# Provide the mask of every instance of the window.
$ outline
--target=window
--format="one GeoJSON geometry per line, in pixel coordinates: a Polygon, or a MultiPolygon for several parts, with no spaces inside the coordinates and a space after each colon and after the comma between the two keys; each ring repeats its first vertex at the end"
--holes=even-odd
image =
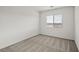
{"type": "Polygon", "coordinates": [[[54,15],[54,24],[62,24],[62,15],[54,15]]]}
{"type": "Polygon", "coordinates": [[[47,23],[50,24],[62,24],[62,19],[63,21],[62,16],[63,15],[50,15],[52,16],[47,16],[47,23]]]}
{"type": "Polygon", "coordinates": [[[47,23],[49,24],[53,24],[53,16],[47,16],[47,23]]]}

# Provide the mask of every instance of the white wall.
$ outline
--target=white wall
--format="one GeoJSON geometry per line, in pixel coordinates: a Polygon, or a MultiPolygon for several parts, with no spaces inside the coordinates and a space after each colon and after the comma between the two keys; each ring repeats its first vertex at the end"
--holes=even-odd
{"type": "Polygon", "coordinates": [[[35,11],[29,8],[25,7],[0,7],[0,48],[3,48],[10,45],[20,41],[28,38],[36,35],[39,33],[38,30],[39,20],[38,16],[39,17],[38,13],[35,11]]]}
{"type": "Polygon", "coordinates": [[[66,7],[57,9],[53,10],[45,11],[40,12],[40,25],[41,23],[40,27],[41,29],[40,30],[40,34],[42,34],[54,36],[62,38],[71,39],[73,40],[74,38],[74,20],[73,22],[74,18],[74,8],[72,7],[66,7]],[[62,14],[63,16],[63,24],[61,28],[49,27],[46,22],[46,16],[50,15],[54,15],[52,14],[62,14]]]}
{"type": "Polygon", "coordinates": [[[75,7],[75,41],[78,48],[79,51],[79,7],[75,7]]]}

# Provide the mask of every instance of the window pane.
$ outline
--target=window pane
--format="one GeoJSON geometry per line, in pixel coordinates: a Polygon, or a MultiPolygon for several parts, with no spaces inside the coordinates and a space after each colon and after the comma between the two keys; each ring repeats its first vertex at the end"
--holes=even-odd
{"type": "Polygon", "coordinates": [[[47,16],[47,23],[53,23],[53,16],[47,16]]]}
{"type": "Polygon", "coordinates": [[[61,25],[62,21],[62,15],[54,15],[54,23],[60,23],[61,25]]]}

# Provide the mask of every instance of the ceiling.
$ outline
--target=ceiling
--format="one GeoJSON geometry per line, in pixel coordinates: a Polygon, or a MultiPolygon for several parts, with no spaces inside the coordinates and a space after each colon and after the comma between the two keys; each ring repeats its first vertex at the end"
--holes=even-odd
{"type": "Polygon", "coordinates": [[[65,6],[51,6],[53,7],[49,6],[40,6],[38,7],[39,6],[33,8],[36,9],[38,11],[43,11],[52,9],[61,8],[65,6]]]}
{"type": "Polygon", "coordinates": [[[51,6],[53,7],[47,6],[0,6],[0,10],[6,11],[4,10],[9,10],[22,11],[29,11],[27,10],[31,11],[29,10],[39,11],[43,11],[53,9],[64,7],[65,6],[51,6]]]}

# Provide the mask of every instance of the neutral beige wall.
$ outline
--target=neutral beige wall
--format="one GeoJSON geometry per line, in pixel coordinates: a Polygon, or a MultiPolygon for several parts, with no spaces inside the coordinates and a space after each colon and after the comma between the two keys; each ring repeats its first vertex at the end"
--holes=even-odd
{"type": "Polygon", "coordinates": [[[79,51],[79,7],[75,7],[75,41],[78,48],[79,51]]]}
{"type": "Polygon", "coordinates": [[[54,36],[68,39],[72,39],[73,41],[74,37],[74,7],[63,7],[65,8],[61,8],[53,10],[46,11],[40,12],[40,34],[42,34],[54,36]],[[53,26],[52,27],[47,25],[46,20],[46,16],[50,15],[54,15],[52,14],[59,14],[63,15],[63,23],[62,27],[58,28],[57,28],[53,26]]]}
{"type": "Polygon", "coordinates": [[[29,8],[25,7],[18,7],[20,8],[16,7],[0,7],[0,48],[3,48],[10,45],[20,41],[28,38],[34,36],[38,34],[38,30],[39,18],[38,19],[39,16],[37,12],[29,8]]]}

